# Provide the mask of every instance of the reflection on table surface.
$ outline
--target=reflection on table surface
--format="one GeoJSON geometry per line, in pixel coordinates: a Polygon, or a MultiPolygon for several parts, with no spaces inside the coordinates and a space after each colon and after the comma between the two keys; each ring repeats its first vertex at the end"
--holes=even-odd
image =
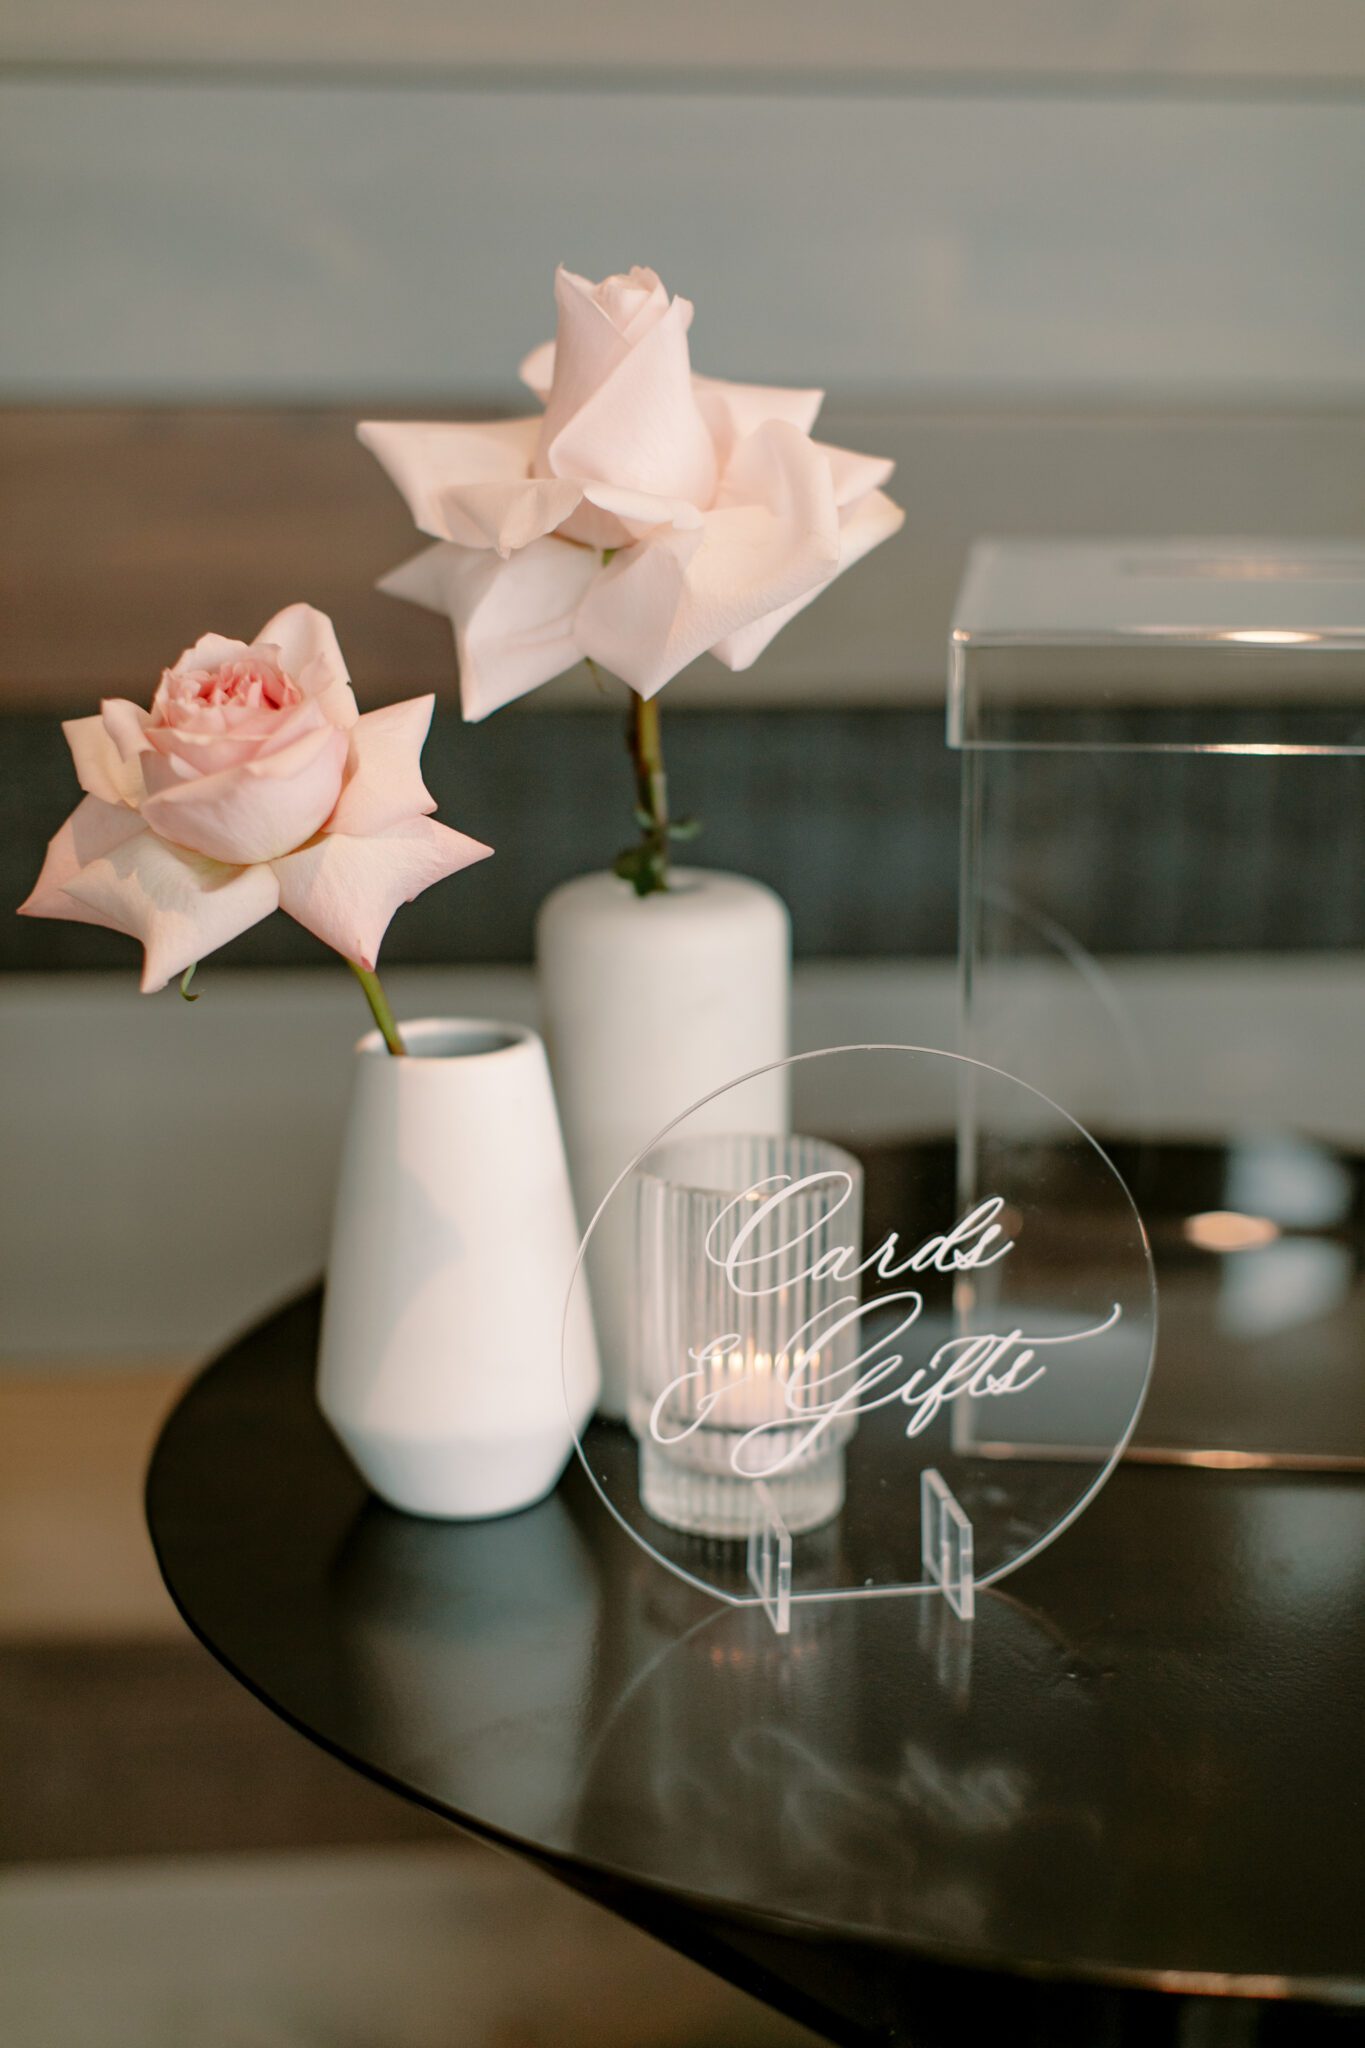
{"type": "Polygon", "coordinates": [[[931,1596],[800,1607],[784,1642],[757,1609],[721,1607],[664,1572],[612,1522],[577,1467],[541,1506],[499,1522],[458,1526],[410,1521],[368,1500],[311,1406],[315,1306],[306,1303],[277,1318],[208,1372],[169,1424],[149,1484],[149,1514],[172,1590],[207,1642],[268,1700],[320,1740],[419,1799],[550,1860],[577,1862],[744,1914],[795,1918],[831,1934],[1062,1972],[1266,1976],[1339,1987],[1360,1973],[1359,1699],[1365,1683],[1365,1486],[1350,1476],[1123,1466],[1081,1523],[961,1625],[931,1596]]]}
{"type": "MultiPolygon", "coordinates": [[[[1134,1440],[1135,1454],[1148,1456],[1365,1468],[1365,1376],[1360,1365],[1365,1324],[1365,1161],[1313,1138],[1270,1130],[1228,1144],[1142,1140],[1103,1130],[1096,1134],[1133,1196],[1151,1242],[1158,1287],[1159,1327],[1155,1368],[1134,1440]]],[[[1013,1143],[1004,1150],[1015,1175],[1046,1182],[1048,1207],[1033,1220],[1035,1232],[1048,1215],[1068,1241],[1067,1257],[1089,1263],[1099,1286],[1115,1255],[1086,1209],[1075,1170],[1083,1155],[1038,1145],[1028,1159],[1013,1143]]],[[[950,1183],[954,1143],[903,1139],[859,1147],[866,1175],[869,1239],[903,1211],[912,1182],[936,1170],[942,1187],[950,1183]]]]}

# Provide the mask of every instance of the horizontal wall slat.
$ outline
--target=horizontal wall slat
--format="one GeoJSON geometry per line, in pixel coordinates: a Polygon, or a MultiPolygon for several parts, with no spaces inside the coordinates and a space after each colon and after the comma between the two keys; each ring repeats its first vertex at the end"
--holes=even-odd
{"type": "Polygon", "coordinates": [[[1323,396],[1365,392],[1365,247],[1358,206],[1365,175],[1365,105],[1024,98],[442,90],[28,81],[0,85],[1,396],[49,399],[464,393],[509,397],[518,360],[551,326],[550,275],[558,259],[596,275],[643,260],[696,302],[695,361],[713,374],[829,385],[851,399],[952,391],[1323,396]]]}
{"type": "MultiPolygon", "coordinates": [[[[373,580],[419,544],[400,499],[353,435],[355,410],[0,410],[0,710],[90,711],[102,694],[147,699],[161,668],[205,629],[249,638],[280,605],[303,597],[333,614],[361,694],[370,703],[430,688],[454,700],[452,641],[443,621],[375,593],[373,580]]],[[[999,407],[862,411],[830,407],[822,430],[835,440],[897,458],[893,490],[908,510],[906,530],[838,583],[786,629],[754,668],[736,676],[705,659],[669,687],[671,706],[938,704],[942,700],[947,626],[967,546],[975,535],[1229,534],[1332,537],[1365,533],[1365,410],[1107,412],[999,407]]],[[[527,700],[535,708],[600,702],[581,671],[527,700]]]]}
{"type": "Polygon", "coordinates": [[[1124,6],[1096,6],[1094,0],[1050,0],[1024,7],[1006,0],[829,0],[690,0],[686,8],[640,5],[638,0],[594,0],[591,7],[532,0],[502,11],[473,0],[392,0],[383,8],[337,7],[332,0],[241,0],[186,6],[177,0],[43,0],[43,6],[12,6],[0,22],[0,61],[34,63],[107,62],[225,66],[275,64],[341,68],[555,69],[571,76],[613,71],[713,74],[739,68],[781,79],[864,75],[1114,79],[1325,82],[1365,77],[1365,26],[1353,0],[1179,0],[1125,0],[1124,6]]]}
{"type": "MultiPolygon", "coordinates": [[[[313,1278],[323,1263],[360,996],[340,968],[311,975],[213,973],[205,999],[191,1012],[174,996],[140,998],[133,977],[19,981],[0,987],[0,1060],[10,1084],[0,1097],[0,1137],[8,1170],[0,1189],[0,1364],[38,1368],[44,1356],[209,1351],[313,1278]],[[72,1285],[73,1247],[79,1248],[79,1285],[72,1285]]],[[[1313,1049],[1276,1098],[1285,1122],[1348,1147],[1365,1142],[1359,1074],[1361,970],[1356,959],[1194,958],[1111,964],[1117,1000],[1169,1055],[1151,1090],[1158,1132],[1225,1136],[1227,1066],[1267,1043],[1287,1044],[1305,1016],[1314,1021],[1313,1049]]],[[[952,1046],[956,1027],[956,979],[949,960],[798,968],[792,1038],[797,1050],[867,1042],[952,1046]]],[[[491,1016],[533,1022],[536,1005],[530,974],[428,969],[386,976],[399,1016],[491,1016]]],[[[885,1106],[839,1089],[831,1063],[816,1061],[796,1075],[798,1129],[876,1130],[885,1106]]],[[[1075,1048],[1053,1041],[1057,1070],[1086,1070],[1085,1006],[1075,1048]]]]}

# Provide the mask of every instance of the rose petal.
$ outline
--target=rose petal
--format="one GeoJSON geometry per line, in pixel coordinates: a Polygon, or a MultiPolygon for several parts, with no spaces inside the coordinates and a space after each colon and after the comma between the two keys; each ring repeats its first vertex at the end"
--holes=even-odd
{"type": "Polygon", "coordinates": [[[893,459],[870,456],[831,445],[817,442],[816,446],[830,464],[836,500],[841,509],[885,485],[894,472],[895,463],[893,459]]]}
{"type": "Polygon", "coordinates": [[[659,531],[617,556],[594,582],[578,611],[577,633],[584,650],[642,694],[649,697],[705,650],[769,613],[819,588],[833,573],[839,554],[838,520],[829,466],[805,435],[785,423],[771,421],[738,450],[732,469],[736,490],[741,486],[750,500],[707,513],[701,533],[659,531]]]}
{"type": "Polygon", "coordinates": [[[598,576],[580,606],[575,629],[587,655],[648,698],[700,653],[726,627],[699,620],[688,589],[689,573],[707,538],[705,530],[662,530],[619,556],[598,576]]]}
{"type": "MultiPolygon", "coordinates": [[[[214,704],[168,695],[157,701],[158,722],[148,728],[148,743],[153,746],[159,745],[155,735],[175,730],[198,739],[227,735],[240,736],[263,735],[271,730],[281,716],[283,707],[260,703],[228,702],[214,704]]],[[[295,707],[310,702],[299,693],[295,707]]]]}
{"type": "Polygon", "coordinates": [[[207,633],[182,652],[172,669],[164,673],[173,677],[205,670],[211,671],[229,662],[249,659],[253,648],[247,643],[214,633],[207,633]]]}
{"type": "Polygon", "coordinates": [[[689,530],[701,527],[703,513],[689,501],[595,482],[583,486],[583,497],[593,505],[610,514],[619,525],[621,537],[617,542],[607,541],[606,546],[629,544],[660,526],[670,525],[680,530],[689,530]]]}
{"type": "MultiPolygon", "coordinates": [[[[685,500],[703,508],[712,504],[718,466],[711,438],[693,396],[687,335],[692,309],[687,300],[675,299],[664,316],[612,366],[561,426],[559,420],[562,371],[557,376],[540,441],[536,468],[548,467],[555,475],[685,500]]],[[[563,529],[570,538],[577,537],[572,519],[563,529]]],[[[619,350],[622,338],[610,329],[612,344],[619,350]]]]}
{"type": "MultiPolygon", "coordinates": [[[[561,267],[556,274],[556,299],[559,306],[565,375],[562,381],[560,423],[572,416],[593,386],[595,378],[620,356],[601,352],[605,339],[599,314],[629,345],[662,318],[668,307],[668,294],[654,271],[638,268],[624,278],[608,279],[599,287],[561,267]],[[609,304],[614,288],[623,286],[636,293],[623,323],[615,317],[609,304]]],[[[554,339],[541,344],[524,358],[519,368],[519,377],[545,405],[550,399],[562,353],[554,339]]],[[[617,293],[616,312],[624,311],[625,293],[617,293]]]]}
{"type": "Polygon", "coordinates": [[[211,859],[233,865],[267,861],[294,850],[318,832],[334,810],[341,788],[347,753],[347,734],[329,723],[307,733],[282,751],[261,756],[237,767],[163,788],[145,799],[141,814],[160,836],[211,859]]]}
{"type": "Polygon", "coordinates": [[[824,391],[735,383],[693,374],[694,397],[712,435],[721,468],[726,465],[735,446],[770,420],[782,420],[809,434],[825,397],[824,391]]]}
{"type": "Polygon", "coordinates": [[[588,550],[548,536],[504,561],[493,555],[440,544],[405,563],[381,580],[380,589],[449,616],[455,629],[464,718],[476,721],[578,663],[584,654],[575,632],[575,618],[581,599],[601,569],[597,558],[588,550]]]}
{"type": "MultiPolygon", "coordinates": [[[[561,524],[558,537],[575,543],[600,559],[604,551],[614,551],[631,545],[640,535],[638,521],[634,530],[614,514],[601,510],[591,502],[588,492],[605,486],[585,486],[579,507],[561,524]]],[[[641,494],[631,493],[632,498],[638,498],[641,494]]]]}
{"type": "Polygon", "coordinates": [[[714,644],[709,651],[726,666],[736,671],[749,667],[786,623],[822,593],[827,585],[902,526],[906,514],[880,491],[873,491],[840,514],[840,560],[831,575],[807,593],[714,644]]]}
{"type": "MultiPolygon", "coordinates": [[[[546,413],[538,445],[541,457],[560,430],[568,424],[653,324],[661,323],[668,311],[668,295],[654,272],[638,274],[647,285],[633,309],[636,315],[631,332],[623,331],[602,299],[600,288],[561,265],[556,270],[554,289],[558,317],[552,367],[552,381],[546,395],[546,413]]],[[[548,466],[537,460],[537,473],[548,473],[548,466]]]]}
{"type": "Polygon", "coordinates": [[[126,932],[127,927],[112,915],[101,913],[67,895],[67,885],[89,864],[145,829],[138,815],[121,802],[108,803],[92,795],[85,798],[50,841],[39,877],[28,898],[19,907],[18,915],[80,921],[126,932]]]}
{"type": "MultiPolygon", "coordinates": [[[[143,792],[142,770],[137,752],[125,757],[109,730],[105,715],[96,715],[64,722],[62,728],[71,751],[78,781],[84,791],[108,804],[138,808],[143,792]]],[[[126,708],[145,721],[147,714],[129,704],[126,708]]],[[[110,700],[105,709],[112,709],[114,700],[110,700]]]]}
{"type": "Polygon", "coordinates": [[[356,836],[379,833],[402,821],[431,813],[436,806],[421,777],[420,755],[430,727],[435,699],[431,694],[387,706],[364,715],[351,730],[346,782],[326,830],[356,836]]]}
{"type": "Polygon", "coordinates": [[[439,519],[433,524],[418,523],[424,530],[471,548],[490,548],[504,558],[550,532],[567,520],[581,501],[582,489],[575,483],[557,479],[530,479],[511,483],[478,483],[451,487],[439,494],[439,519]]]}
{"type": "Polygon", "coordinates": [[[489,856],[493,849],[423,816],[408,820],[366,838],[330,832],[315,843],[274,863],[282,909],[290,916],[345,957],[373,970],[384,934],[396,909],[437,881],[489,856]]]}
{"type": "Polygon", "coordinates": [[[531,418],[463,425],[384,422],[362,422],[357,429],[358,438],[376,456],[402,494],[420,531],[470,548],[492,548],[504,556],[551,531],[573,512],[582,494],[574,483],[556,478],[532,478],[530,473],[541,421],[531,418]]]}
{"type": "Polygon", "coordinates": [[[539,431],[538,444],[542,451],[626,356],[630,345],[594,300],[589,282],[561,266],[556,269],[554,291],[558,315],[552,387],[546,399],[546,414],[539,431]]]}
{"type": "Polygon", "coordinates": [[[282,751],[310,732],[335,730],[319,698],[306,698],[285,710],[256,709],[240,721],[221,718],[217,726],[202,730],[175,724],[152,726],[146,734],[150,751],[142,758],[141,766],[147,794],[156,794],[178,780],[218,773],[282,751]]]}
{"type": "Polygon", "coordinates": [[[144,772],[144,798],[156,795],[179,784],[200,779],[199,772],[193,764],[184,760],[177,753],[164,753],[157,750],[150,753],[144,772]]]}
{"type": "Polygon", "coordinates": [[[306,603],[296,603],[275,614],[257,635],[252,648],[277,647],[281,665],[308,697],[317,702],[332,725],[347,729],[360,716],[333,624],[327,615],[306,603]]]}
{"type": "Polygon", "coordinates": [[[760,506],[777,518],[788,520],[819,534],[826,543],[830,562],[837,557],[837,506],[830,463],[808,436],[788,423],[769,421],[737,445],[725,470],[718,495],[719,508],[760,506]]]}
{"type": "Polygon", "coordinates": [[[141,940],[144,946],[143,993],[151,993],[268,915],[278,906],[279,890],[269,866],[230,867],[169,845],[145,828],[88,862],[66,885],[67,893],[100,921],[141,940]]]}
{"type": "Polygon", "coordinates": [[[519,367],[519,379],[545,404],[548,399],[554,380],[556,357],[556,344],[552,339],[539,345],[524,358],[519,367]]]}
{"type": "Polygon", "coordinates": [[[668,294],[658,275],[652,268],[636,265],[627,273],[616,273],[596,284],[570,273],[565,273],[569,287],[589,297],[632,346],[665,317],[669,305],[668,294]]]}

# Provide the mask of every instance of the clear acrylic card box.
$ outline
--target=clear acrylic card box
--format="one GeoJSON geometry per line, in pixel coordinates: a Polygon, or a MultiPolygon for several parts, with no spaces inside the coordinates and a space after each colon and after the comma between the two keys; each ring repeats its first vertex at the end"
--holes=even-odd
{"type": "MultiPolygon", "coordinates": [[[[949,740],[962,756],[962,1051],[1030,1081],[1091,1130],[1125,1175],[1152,1240],[1162,1308],[1155,1371],[1133,1452],[1215,1463],[1358,1464],[1365,1460],[1365,778],[1365,547],[1235,541],[984,543],[973,550],[951,633],[949,740]]],[[[981,1434],[994,1417],[964,1408],[958,1422],[980,1449],[1009,1456],[1019,1446],[981,1434]]]]}

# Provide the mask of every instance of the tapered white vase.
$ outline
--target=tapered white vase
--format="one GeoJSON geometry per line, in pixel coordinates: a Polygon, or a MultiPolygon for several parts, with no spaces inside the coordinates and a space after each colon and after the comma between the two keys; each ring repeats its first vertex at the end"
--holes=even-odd
{"type": "MultiPolygon", "coordinates": [[[[685,869],[674,871],[669,890],[640,898],[629,884],[606,872],[583,876],[555,890],[541,908],[536,931],[541,1010],[581,1225],[585,1230],[618,1176],[672,1119],[737,1077],[786,1058],[789,1042],[791,920],[775,892],[742,876],[685,869]]],[[[589,1246],[588,1271],[602,1365],[602,1411],[625,1416],[634,1331],[632,1287],[634,1245],[628,1203],[616,1202],[600,1219],[589,1246]]],[[[778,1071],[745,1092],[744,1115],[751,1132],[781,1134],[789,1129],[787,1074],[778,1071]]],[[[689,1123],[689,1133],[725,1128],[735,1108],[722,1102],[689,1123]]]]}
{"type": "Polygon", "coordinates": [[[581,1287],[561,1348],[562,1320],[578,1243],[572,1196],[544,1048],[536,1033],[496,1022],[425,1020],[402,1025],[408,1057],[391,1056],[376,1031],[359,1041],[329,1259],[317,1389],[321,1410],[366,1481],[382,1499],[409,1513],[459,1519],[506,1514],[542,1498],[555,1484],[598,1394],[598,1365],[589,1305],[581,1287]]]}

